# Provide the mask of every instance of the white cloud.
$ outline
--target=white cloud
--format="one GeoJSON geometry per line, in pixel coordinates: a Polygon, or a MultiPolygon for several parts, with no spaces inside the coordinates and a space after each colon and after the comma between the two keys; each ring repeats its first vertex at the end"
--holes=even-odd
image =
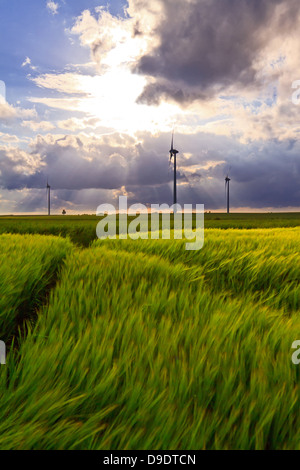
{"type": "Polygon", "coordinates": [[[51,89],[59,92],[71,94],[83,94],[87,93],[87,90],[84,90],[82,82],[84,75],[74,73],[70,73],[52,74],[47,74],[39,75],[38,77],[30,78],[38,87],[43,88],[51,89]]]}
{"type": "Polygon", "coordinates": [[[52,130],[55,129],[55,125],[54,125],[50,122],[46,121],[42,121],[38,122],[34,121],[30,120],[32,121],[23,121],[21,125],[23,126],[21,127],[25,127],[29,128],[35,132],[38,131],[42,131],[47,132],[52,130]]]}
{"type": "Polygon", "coordinates": [[[112,15],[103,7],[95,8],[99,18],[94,17],[89,10],[85,10],[78,18],[70,33],[79,36],[82,46],[90,46],[92,60],[100,66],[118,67],[122,64],[131,64],[137,61],[146,51],[149,52],[155,47],[156,43],[155,35],[153,35],[153,29],[157,21],[157,15],[159,16],[159,9],[155,9],[156,2],[154,0],[151,4],[151,9],[147,8],[143,8],[139,13],[135,11],[135,17],[126,16],[126,18],[117,17],[112,15]],[[136,28],[142,28],[142,35],[136,28]]]}
{"type": "Polygon", "coordinates": [[[31,59],[28,57],[26,57],[26,58],[22,64],[21,67],[24,67],[29,66],[32,70],[36,70],[37,68],[37,67],[32,65],[31,59]]]}
{"type": "Polygon", "coordinates": [[[35,109],[24,109],[19,107],[15,107],[6,102],[0,102],[0,121],[10,121],[19,118],[32,118],[36,117],[37,114],[35,109]]]}
{"type": "Polygon", "coordinates": [[[28,57],[26,57],[26,58],[22,64],[21,66],[24,67],[27,65],[30,65],[31,63],[31,59],[28,57]]]}
{"type": "Polygon", "coordinates": [[[48,9],[50,13],[54,15],[58,13],[59,4],[52,1],[48,1],[47,4],[47,9],[48,9]]]}
{"type": "MultiPolygon", "coordinates": [[[[29,97],[28,100],[29,101],[33,103],[42,104],[50,108],[61,109],[59,110],[70,111],[76,111],[80,110],[80,100],[75,98],[49,98],[29,97]]],[[[0,119],[1,117],[1,106],[0,108],[0,119]]]]}
{"type": "Polygon", "coordinates": [[[87,118],[94,118],[99,120],[100,125],[120,131],[133,133],[139,130],[150,130],[154,132],[172,128],[174,117],[178,113],[184,114],[177,104],[162,103],[157,107],[152,107],[136,103],[137,98],[142,91],[145,85],[144,77],[132,73],[129,68],[112,66],[104,74],[94,76],[71,73],[57,74],[47,74],[31,79],[40,87],[50,89],[60,93],[71,94],[72,98],[61,97],[45,98],[32,97],[28,99],[32,102],[42,103],[50,107],[72,111],[83,112],[87,118]]]}
{"type": "Polygon", "coordinates": [[[0,142],[2,142],[5,144],[18,144],[21,140],[15,135],[13,135],[5,133],[0,132],[0,142]]]}
{"type": "Polygon", "coordinates": [[[96,129],[99,124],[99,120],[97,118],[81,119],[73,118],[57,122],[57,126],[61,129],[69,130],[71,131],[82,130],[88,128],[96,129]]]}

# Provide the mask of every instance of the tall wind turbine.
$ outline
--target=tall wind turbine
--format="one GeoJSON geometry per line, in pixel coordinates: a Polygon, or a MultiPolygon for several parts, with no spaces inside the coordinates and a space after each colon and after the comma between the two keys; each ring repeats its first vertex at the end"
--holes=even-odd
{"type": "Polygon", "coordinates": [[[48,183],[48,178],[47,180],[47,184],[46,188],[47,194],[48,210],[48,216],[50,216],[50,201],[51,203],[50,196],[51,188],[49,184],[48,183]]]}
{"type": "Polygon", "coordinates": [[[228,175],[227,175],[225,179],[225,193],[227,201],[227,212],[229,215],[230,210],[229,197],[229,185],[230,179],[228,175]]]}
{"type": "Polygon", "coordinates": [[[176,155],[179,153],[178,150],[174,149],[173,143],[174,137],[174,132],[173,130],[171,144],[171,148],[169,152],[170,154],[170,161],[174,156],[174,183],[173,196],[174,212],[176,212],[176,208],[175,206],[177,203],[177,183],[176,164],[176,155]]]}

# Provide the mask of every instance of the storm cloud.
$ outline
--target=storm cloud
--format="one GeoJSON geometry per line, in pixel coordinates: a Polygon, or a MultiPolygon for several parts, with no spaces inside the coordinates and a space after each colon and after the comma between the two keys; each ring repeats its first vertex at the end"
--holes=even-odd
{"type": "Polygon", "coordinates": [[[148,76],[151,80],[139,97],[139,101],[148,104],[157,104],[161,98],[174,100],[182,104],[198,99],[204,100],[221,93],[233,85],[237,88],[253,87],[261,85],[261,78],[258,60],[273,37],[282,37],[296,29],[298,22],[298,0],[192,0],[188,1],[176,0],[162,0],[161,4],[162,8],[161,20],[156,28],[155,33],[159,38],[159,45],[149,53],[144,54],[135,66],[135,71],[148,76]]]}
{"type": "MultiPolygon", "coordinates": [[[[39,136],[33,145],[30,153],[18,150],[0,150],[2,164],[0,182],[3,189],[10,190],[25,190],[24,199],[19,205],[19,209],[33,211],[46,204],[45,191],[46,180],[48,177],[53,191],[53,207],[79,207],[83,210],[95,210],[98,204],[116,200],[118,195],[127,194],[129,203],[142,203],[147,205],[172,202],[172,190],[173,168],[168,161],[168,154],[164,151],[170,136],[164,133],[155,138],[149,134],[144,134],[142,142],[124,135],[115,134],[85,141],[85,136],[39,136]]],[[[178,201],[182,204],[204,204],[207,210],[222,209],[225,201],[224,188],[224,178],[229,170],[231,180],[231,198],[233,206],[255,208],[271,207],[278,208],[297,206],[300,199],[300,190],[298,182],[300,178],[300,145],[295,142],[276,142],[265,144],[242,145],[229,137],[201,133],[194,135],[176,134],[176,146],[186,149],[178,158],[178,201]]]]}

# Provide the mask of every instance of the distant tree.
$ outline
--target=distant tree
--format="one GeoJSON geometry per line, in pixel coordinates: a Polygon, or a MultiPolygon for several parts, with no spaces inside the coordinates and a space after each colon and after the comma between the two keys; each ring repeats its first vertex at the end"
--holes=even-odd
{"type": "Polygon", "coordinates": [[[66,215],[66,211],[65,208],[62,212],[62,215],[66,215]]]}

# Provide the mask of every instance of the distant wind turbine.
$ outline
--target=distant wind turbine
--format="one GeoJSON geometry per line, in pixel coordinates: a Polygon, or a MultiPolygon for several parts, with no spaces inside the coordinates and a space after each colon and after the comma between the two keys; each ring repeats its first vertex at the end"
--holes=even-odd
{"type": "Polygon", "coordinates": [[[177,151],[179,150],[174,149],[173,143],[174,139],[174,130],[172,133],[171,148],[169,152],[170,154],[170,161],[174,156],[174,183],[173,196],[174,212],[176,212],[177,197],[177,183],[176,164],[176,157],[179,152],[177,151]]]}
{"type": "Polygon", "coordinates": [[[225,194],[227,201],[227,212],[229,215],[230,211],[229,196],[229,185],[230,179],[228,175],[227,175],[225,179],[225,194]]]}
{"type": "Polygon", "coordinates": [[[47,194],[48,212],[48,216],[50,216],[50,203],[51,201],[50,196],[51,188],[49,184],[48,183],[48,178],[47,180],[47,184],[46,188],[47,194]]]}

